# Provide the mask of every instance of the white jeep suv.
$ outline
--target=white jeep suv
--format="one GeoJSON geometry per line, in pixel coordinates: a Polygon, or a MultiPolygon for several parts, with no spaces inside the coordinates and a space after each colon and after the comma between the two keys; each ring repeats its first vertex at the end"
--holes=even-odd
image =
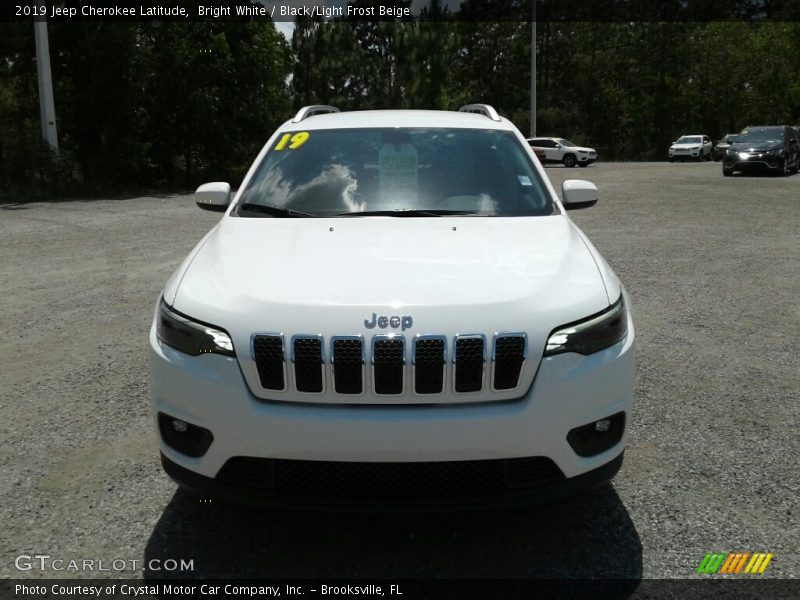
{"type": "Polygon", "coordinates": [[[633,399],[634,332],[629,299],[619,279],[565,211],[590,206],[598,200],[597,188],[587,181],[564,181],[560,200],[522,134],[488,105],[467,105],[458,112],[398,110],[343,112],[328,106],[305,107],[271,135],[232,200],[228,183],[205,184],[196,191],[199,207],[224,213],[171,277],[158,300],[149,339],[152,403],[164,470],[183,487],[233,500],[283,507],[330,507],[388,510],[539,502],[609,481],[621,466],[633,399]]]}
{"type": "Polygon", "coordinates": [[[671,163],[677,160],[687,159],[691,158],[699,161],[712,159],[713,143],[708,136],[699,134],[694,135],[684,135],[671,144],[668,150],[668,158],[671,163]]]}
{"type": "Polygon", "coordinates": [[[566,167],[572,168],[577,165],[581,167],[586,167],[597,160],[597,152],[594,148],[582,147],[577,145],[563,138],[545,137],[527,138],[528,143],[531,147],[543,150],[545,154],[545,160],[542,162],[551,163],[561,163],[566,167]]]}

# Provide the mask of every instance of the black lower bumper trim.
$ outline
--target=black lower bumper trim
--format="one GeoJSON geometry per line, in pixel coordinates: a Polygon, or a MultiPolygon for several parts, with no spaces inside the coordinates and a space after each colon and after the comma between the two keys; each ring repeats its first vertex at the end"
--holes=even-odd
{"type": "Polygon", "coordinates": [[[395,498],[335,497],[291,497],[234,485],[201,475],[183,467],[161,454],[161,462],[166,473],[181,487],[203,495],[240,504],[246,504],[276,509],[348,512],[421,512],[510,508],[535,505],[596,488],[608,483],[621,468],[624,458],[624,451],[613,460],[589,472],[533,489],[507,491],[502,493],[475,497],[457,496],[445,498],[416,497],[399,499],[395,498]]]}

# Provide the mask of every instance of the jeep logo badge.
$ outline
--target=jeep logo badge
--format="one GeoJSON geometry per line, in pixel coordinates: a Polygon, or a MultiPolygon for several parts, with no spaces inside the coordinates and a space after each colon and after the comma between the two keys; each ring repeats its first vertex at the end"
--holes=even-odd
{"type": "Polygon", "coordinates": [[[376,326],[382,329],[386,329],[388,327],[395,329],[399,328],[404,331],[412,327],[413,323],[413,319],[410,315],[398,316],[384,316],[386,315],[378,316],[374,311],[370,320],[368,319],[364,320],[364,326],[369,329],[375,328],[376,326]]]}

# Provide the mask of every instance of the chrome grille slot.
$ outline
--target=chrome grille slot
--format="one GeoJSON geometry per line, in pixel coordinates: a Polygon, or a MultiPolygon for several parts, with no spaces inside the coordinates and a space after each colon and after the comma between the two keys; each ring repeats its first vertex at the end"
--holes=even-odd
{"type": "Polygon", "coordinates": [[[485,344],[483,335],[470,335],[468,336],[458,336],[455,341],[454,355],[455,371],[454,380],[455,392],[460,393],[477,392],[483,389],[485,354],[485,344]]]}
{"type": "Polygon", "coordinates": [[[493,380],[493,390],[505,390],[515,388],[518,384],[522,366],[526,356],[526,338],[524,334],[500,334],[495,337],[493,356],[494,363],[493,380]]]}
{"type": "Polygon", "coordinates": [[[332,345],[331,360],[333,367],[334,388],[337,394],[361,394],[363,390],[363,366],[364,362],[363,355],[363,343],[361,337],[352,337],[346,338],[333,338],[332,345]]]}
{"type": "Polygon", "coordinates": [[[293,355],[295,384],[297,391],[309,393],[321,393],[323,389],[323,371],[322,340],[321,336],[295,336],[293,343],[293,355]]]}
{"type": "Polygon", "coordinates": [[[444,388],[445,348],[446,341],[444,337],[418,337],[415,341],[413,358],[414,376],[414,391],[418,394],[437,394],[442,393],[444,388]]]}
{"type": "Polygon", "coordinates": [[[397,395],[403,393],[403,388],[405,357],[404,338],[396,336],[373,336],[372,357],[374,390],[376,394],[385,395],[397,395]]]}
{"type": "Polygon", "coordinates": [[[266,389],[275,390],[284,390],[286,386],[283,338],[280,334],[255,334],[252,339],[252,353],[256,364],[261,386],[266,389]]]}

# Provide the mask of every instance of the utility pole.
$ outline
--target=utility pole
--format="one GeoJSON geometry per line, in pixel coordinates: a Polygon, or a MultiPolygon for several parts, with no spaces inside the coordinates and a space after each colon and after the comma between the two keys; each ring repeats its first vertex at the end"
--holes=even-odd
{"type": "Polygon", "coordinates": [[[536,137],[536,114],[537,110],[536,99],[536,57],[537,53],[536,48],[537,26],[536,19],[536,4],[537,0],[531,0],[532,4],[531,39],[531,75],[530,112],[530,137],[536,137]]]}
{"type": "Polygon", "coordinates": [[[35,40],[37,64],[37,73],[42,134],[43,138],[55,153],[58,153],[58,139],[52,81],[47,23],[44,16],[34,21],[35,40]]]}

